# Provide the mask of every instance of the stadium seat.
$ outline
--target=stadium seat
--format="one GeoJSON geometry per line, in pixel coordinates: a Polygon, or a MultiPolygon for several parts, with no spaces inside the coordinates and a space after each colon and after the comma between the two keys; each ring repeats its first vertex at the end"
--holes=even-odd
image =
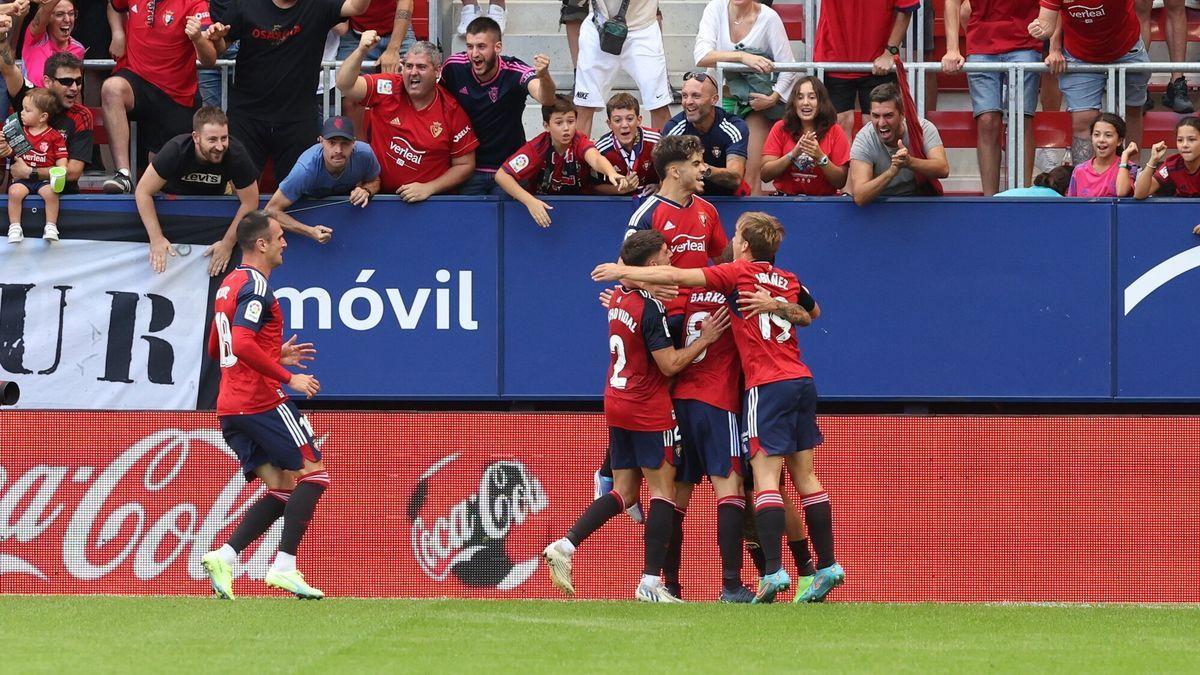
{"type": "Polygon", "coordinates": [[[926,112],[926,117],[937,129],[946,148],[976,148],[977,129],[974,114],[970,111],[943,111],[935,110],[926,112]]]}
{"type": "Polygon", "coordinates": [[[783,20],[789,40],[796,41],[804,41],[805,37],[805,27],[804,4],[796,2],[791,2],[787,3],[779,3],[771,6],[783,20]]]}
{"type": "Polygon", "coordinates": [[[1036,148],[1070,148],[1072,141],[1072,126],[1070,113],[1063,111],[1041,111],[1034,114],[1034,140],[1036,148]]]}
{"type": "Polygon", "coordinates": [[[1147,149],[1157,142],[1164,141],[1171,150],[1175,147],[1175,127],[1178,121],[1182,116],[1170,111],[1150,111],[1143,114],[1143,135],[1142,148],[1147,149]]]}

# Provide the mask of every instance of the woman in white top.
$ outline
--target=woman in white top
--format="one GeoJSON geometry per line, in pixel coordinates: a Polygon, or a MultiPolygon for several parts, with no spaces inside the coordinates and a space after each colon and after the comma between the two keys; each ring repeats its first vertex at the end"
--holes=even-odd
{"type": "MultiPolygon", "coordinates": [[[[717,62],[731,62],[744,64],[759,73],[771,73],[775,62],[792,62],[795,58],[782,20],[774,10],[753,0],[711,0],[705,8],[700,24],[694,50],[696,66],[708,68],[724,97],[725,91],[724,82],[715,69],[717,62]],[[755,49],[773,56],[768,58],[739,50],[738,46],[755,49]]],[[[745,178],[755,195],[763,194],[760,173],[763,147],[773,122],[763,113],[788,100],[798,72],[781,73],[770,95],[751,93],[748,107],[735,99],[723,99],[726,111],[743,116],[750,130],[745,178]]]]}

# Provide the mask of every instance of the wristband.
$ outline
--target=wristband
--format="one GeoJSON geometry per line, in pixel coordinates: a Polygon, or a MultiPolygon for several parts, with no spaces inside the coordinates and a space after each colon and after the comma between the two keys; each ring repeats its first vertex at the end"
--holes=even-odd
{"type": "Polygon", "coordinates": [[[1129,163],[1119,163],[1118,168],[1121,169],[1130,170],[1131,168],[1131,164],[1129,163]]]}
{"type": "Polygon", "coordinates": [[[822,167],[826,166],[830,164],[830,160],[827,154],[815,163],[818,167],[822,167]]]}

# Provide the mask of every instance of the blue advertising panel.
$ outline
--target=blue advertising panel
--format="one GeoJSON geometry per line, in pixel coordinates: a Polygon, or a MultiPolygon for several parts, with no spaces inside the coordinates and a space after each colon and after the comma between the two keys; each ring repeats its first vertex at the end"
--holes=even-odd
{"type": "Polygon", "coordinates": [[[496,200],[442,199],[411,205],[393,200],[375,200],[366,212],[344,203],[296,214],[310,224],[326,224],[334,229],[332,241],[324,245],[292,234],[283,264],[270,279],[288,319],[284,335],[297,334],[301,340],[314,342],[320,354],[309,370],[321,380],[323,398],[495,398],[498,394],[498,276],[499,229],[496,200]]]}
{"type": "Polygon", "coordinates": [[[608,359],[606,314],[596,298],[604,286],[590,281],[589,272],[599,262],[616,260],[634,204],[632,200],[561,198],[547,201],[557,208],[549,213],[554,221],[548,229],[536,226],[521,203],[502,201],[504,224],[503,305],[504,330],[502,395],[507,398],[593,398],[601,396],[608,359]]]}
{"type": "Polygon", "coordinates": [[[1116,368],[1117,396],[1124,399],[1200,399],[1200,350],[1196,347],[1200,332],[1200,313],[1195,308],[1200,293],[1200,238],[1191,232],[1200,218],[1195,200],[1152,200],[1140,203],[1122,203],[1117,208],[1116,294],[1118,299],[1118,310],[1115,314],[1118,347],[1116,368]]]}
{"type": "Polygon", "coordinates": [[[806,361],[812,368],[822,397],[853,399],[1089,399],[1111,397],[1111,203],[1070,201],[1015,202],[977,199],[902,200],[856,208],[849,200],[784,200],[773,198],[718,203],[724,223],[731,231],[741,210],[762,209],[781,219],[787,232],[777,263],[797,273],[821,305],[822,317],[799,334],[806,361]]]}

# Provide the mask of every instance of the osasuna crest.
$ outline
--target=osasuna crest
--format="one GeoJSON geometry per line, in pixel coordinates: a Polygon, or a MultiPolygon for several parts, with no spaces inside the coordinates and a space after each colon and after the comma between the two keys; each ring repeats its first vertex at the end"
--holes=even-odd
{"type": "Polygon", "coordinates": [[[488,93],[490,100],[494,103],[498,102],[499,91],[497,86],[493,86],[489,88],[488,93]]]}
{"type": "Polygon", "coordinates": [[[699,214],[699,217],[702,227],[708,227],[708,221],[707,214],[703,212],[699,214]]]}
{"type": "Polygon", "coordinates": [[[429,128],[433,137],[436,138],[440,136],[444,130],[443,126],[439,121],[435,121],[430,124],[429,128]]]}
{"type": "Polygon", "coordinates": [[[164,12],[162,20],[163,20],[164,25],[169,26],[173,23],[174,19],[174,12],[169,10],[164,12]]]}
{"type": "Polygon", "coordinates": [[[712,149],[712,153],[714,157],[715,158],[719,158],[721,154],[721,151],[719,147],[715,147],[713,148],[712,149]]]}

